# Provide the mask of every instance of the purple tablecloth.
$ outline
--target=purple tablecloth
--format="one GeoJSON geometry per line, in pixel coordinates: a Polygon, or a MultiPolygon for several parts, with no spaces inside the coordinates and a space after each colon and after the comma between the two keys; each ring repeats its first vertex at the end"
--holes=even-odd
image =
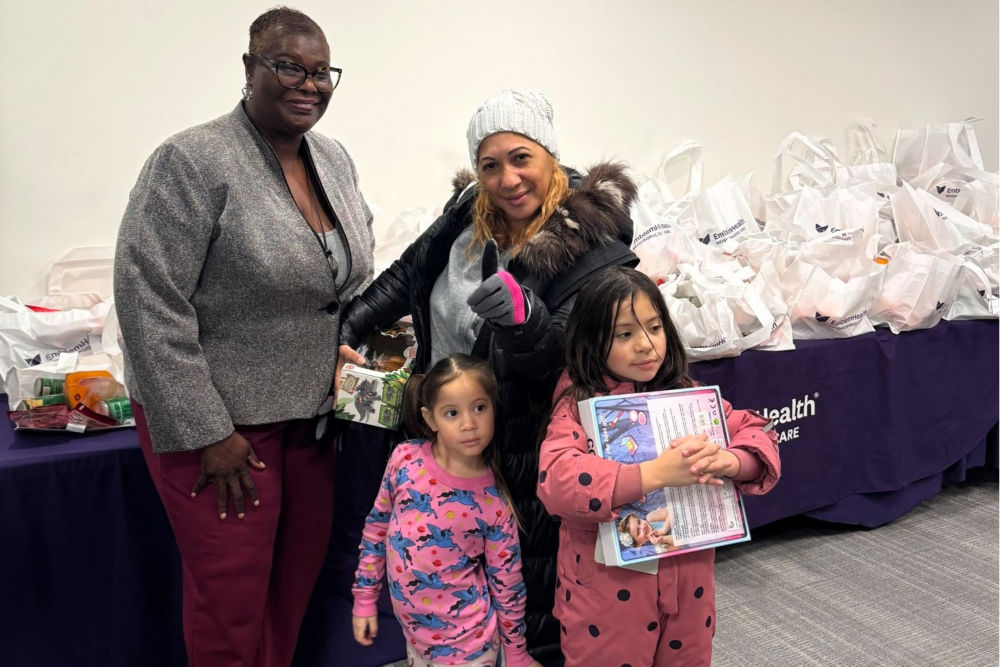
{"type": "MultiPolygon", "coordinates": [[[[775,413],[782,436],[783,479],[768,496],[744,499],[752,527],[802,512],[826,520],[872,526],[891,521],[939,490],[942,482],[962,480],[966,467],[997,466],[998,330],[996,321],[945,322],[931,330],[894,335],[885,331],[840,341],[799,341],[796,351],[774,353],[749,351],[737,358],[695,363],[692,371],[705,384],[720,384],[724,396],[736,406],[775,413]]],[[[84,435],[16,433],[5,419],[0,426],[0,654],[4,665],[176,666],[185,664],[180,627],[179,561],[164,512],[149,480],[133,430],[84,435]]],[[[358,426],[348,437],[338,462],[335,526],[327,564],[303,627],[296,667],[378,665],[403,657],[400,629],[390,615],[380,618],[379,645],[365,650],[351,639],[349,586],[354,567],[361,524],[376,492],[389,443],[379,431],[358,426]]]]}
{"type": "Polygon", "coordinates": [[[719,384],[723,397],[737,407],[761,411],[778,421],[783,478],[767,496],[743,498],[751,527],[801,513],[825,520],[873,527],[891,521],[940,490],[942,481],[963,481],[965,468],[997,463],[998,379],[998,322],[980,320],[963,322],[943,322],[933,329],[895,334],[885,329],[847,340],[797,341],[795,351],[775,352],[747,351],[737,358],[694,363],[691,371],[704,384],[719,384]]]}
{"type": "Polygon", "coordinates": [[[0,664],[52,666],[63,665],[184,665],[185,655],[181,639],[179,559],[169,526],[144,464],[133,428],[81,436],[56,433],[14,433],[6,416],[6,396],[0,395],[0,556],[0,664]]]}

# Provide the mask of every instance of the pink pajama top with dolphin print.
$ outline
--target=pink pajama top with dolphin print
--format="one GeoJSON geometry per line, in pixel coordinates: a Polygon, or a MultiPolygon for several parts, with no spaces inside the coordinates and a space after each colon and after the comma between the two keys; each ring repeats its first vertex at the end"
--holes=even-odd
{"type": "MultiPolygon", "coordinates": [[[[655,574],[599,564],[595,559],[598,523],[614,520],[623,504],[639,500],[643,494],[639,464],[621,464],[590,453],[574,399],[560,395],[571,382],[565,370],[555,388],[555,403],[545,439],[541,446],[537,492],[548,512],[561,518],[554,614],[561,622],[561,644],[566,666],[583,665],[709,665],[715,625],[714,548],[660,559],[655,574]]],[[[723,400],[731,451],[740,459],[740,472],[734,480],[741,493],[764,494],[777,483],[781,470],[775,434],[768,428],[769,420],[751,411],[735,410],[723,400]]],[[[608,381],[611,395],[636,392],[633,383],[608,381]]]]}
{"type": "Polygon", "coordinates": [[[525,587],[521,574],[521,554],[515,518],[508,504],[497,489],[492,471],[475,478],[454,477],[434,460],[431,440],[401,442],[392,452],[374,505],[366,520],[360,547],[360,558],[353,588],[355,616],[375,616],[382,575],[386,573],[394,611],[408,643],[434,664],[467,664],[495,646],[497,636],[503,644],[505,665],[520,667],[531,663],[524,636],[525,587]]]}

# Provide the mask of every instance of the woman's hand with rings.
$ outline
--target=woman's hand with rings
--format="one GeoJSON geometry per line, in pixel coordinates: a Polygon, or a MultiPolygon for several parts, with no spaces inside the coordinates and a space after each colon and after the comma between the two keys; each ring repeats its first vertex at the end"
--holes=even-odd
{"type": "Polygon", "coordinates": [[[242,519],[245,515],[244,488],[254,507],[260,504],[255,485],[250,474],[249,466],[261,471],[267,466],[258,459],[251,444],[235,430],[231,435],[202,449],[201,460],[201,474],[192,489],[191,498],[195,496],[211,483],[215,486],[218,513],[220,519],[227,519],[228,497],[232,497],[237,513],[238,518],[242,519]]]}

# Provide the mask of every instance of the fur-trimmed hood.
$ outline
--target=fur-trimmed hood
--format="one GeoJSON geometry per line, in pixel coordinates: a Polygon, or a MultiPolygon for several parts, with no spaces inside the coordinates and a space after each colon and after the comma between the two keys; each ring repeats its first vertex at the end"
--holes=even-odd
{"type": "MultiPolygon", "coordinates": [[[[628,211],[637,194],[636,186],[626,172],[626,167],[621,163],[600,163],[590,168],[584,176],[570,179],[571,189],[566,199],[537,233],[525,243],[518,257],[527,269],[543,279],[552,278],[593,247],[605,245],[616,239],[630,245],[634,228],[628,211]]],[[[452,183],[456,193],[466,190],[475,179],[471,171],[464,169],[457,173],[452,183]]]]}

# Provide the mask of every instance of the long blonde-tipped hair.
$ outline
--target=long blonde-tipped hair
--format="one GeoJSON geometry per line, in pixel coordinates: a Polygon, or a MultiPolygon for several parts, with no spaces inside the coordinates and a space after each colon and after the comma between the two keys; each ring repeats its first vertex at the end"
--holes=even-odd
{"type": "Polygon", "coordinates": [[[473,205],[474,243],[482,244],[489,238],[495,239],[501,251],[512,246],[515,255],[519,252],[524,242],[531,238],[544,224],[569,193],[569,184],[567,175],[559,164],[557,159],[546,152],[551,168],[551,177],[548,189],[537,216],[526,226],[522,234],[516,238],[512,237],[510,230],[502,211],[496,206],[481,186],[473,205]]]}

